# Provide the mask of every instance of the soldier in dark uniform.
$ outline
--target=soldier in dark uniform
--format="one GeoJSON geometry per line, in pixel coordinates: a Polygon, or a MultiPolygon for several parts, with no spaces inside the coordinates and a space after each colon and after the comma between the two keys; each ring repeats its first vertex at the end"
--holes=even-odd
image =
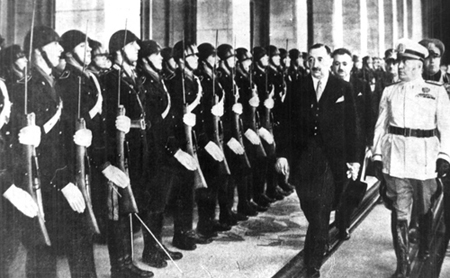
{"type": "MultiPolygon", "coordinates": [[[[149,163],[150,173],[150,181],[143,190],[142,194],[143,198],[138,198],[140,210],[145,213],[144,221],[153,233],[157,240],[161,243],[165,208],[171,192],[174,195],[178,206],[174,214],[175,235],[179,235],[187,229],[191,229],[193,218],[193,206],[189,209],[180,203],[187,202],[193,205],[193,171],[197,166],[196,161],[188,154],[180,149],[175,141],[175,122],[171,110],[171,97],[160,74],[162,67],[161,47],[153,40],[139,42],[140,47],[137,68],[140,83],[144,89],[145,97],[144,105],[146,114],[146,120],[151,123],[151,128],[147,130],[148,146],[152,159],[149,163]],[[187,225],[184,221],[190,222],[187,225]],[[187,210],[182,211],[183,207],[187,210]]],[[[144,239],[143,262],[153,267],[160,268],[167,266],[167,256],[160,246],[147,231],[143,231],[144,239]]],[[[182,258],[182,253],[170,251],[166,249],[172,259],[177,260],[182,258]]],[[[196,248],[195,243],[177,245],[183,249],[192,250],[196,248]]]]}
{"type": "Polygon", "coordinates": [[[172,55],[172,48],[168,47],[161,49],[161,56],[163,57],[163,61],[162,72],[161,74],[164,80],[167,81],[171,80],[175,75],[175,70],[176,70],[178,66],[176,61],[175,60],[172,55]]]}
{"type": "MultiPolygon", "coordinates": [[[[0,197],[0,221],[2,224],[0,230],[0,244],[2,247],[0,251],[0,277],[9,277],[8,268],[13,260],[19,243],[17,239],[17,232],[15,224],[17,220],[15,216],[15,211],[12,210],[11,204],[24,215],[31,218],[36,217],[38,209],[37,205],[28,192],[16,186],[13,182],[12,170],[13,161],[11,145],[11,131],[9,121],[11,114],[11,104],[7,89],[2,79],[0,79],[0,192],[4,198],[8,199],[10,203],[6,202],[7,201],[0,197]]],[[[22,141],[33,140],[33,138],[28,138],[21,133],[22,141]]],[[[36,136],[39,140],[41,136],[36,136]]]]}
{"type": "Polygon", "coordinates": [[[176,227],[172,245],[182,249],[191,249],[195,248],[195,244],[209,244],[213,239],[200,236],[196,231],[192,229],[194,199],[192,199],[192,190],[198,191],[202,191],[207,185],[203,182],[201,177],[203,174],[198,164],[197,149],[198,149],[196,133],[194,129],[202,111],[200,104],[202,93],[202,89],[199,78],[192,73],[198,67],[197,46],[189,41],[178,41],[173,48],[173,59],[178,65],[170,67],[176,68],[174,76],[166,82],[172,100],[171,111],[173,126],[173,136],[170,148],[173,152],[178,150],[188,153],[195,158],[197,164],[197,168],[194,172],[194,180],[184,178],[183,182],[178,180],[179,186],[184,187],[179,194],[185,194],[185,198],[182,200],[178,198],[175,203],[177,212],[175,216],[176,220],[180,222],[179,229],[176,227]]]}
{"type": "Polygon", "coordinates": [[[253,201],[253,183],[255,179],[253,176],[263,174],[261,167],[263,165],[260,161],[265,159],[266,155],[262,143],[258,134],[258,129],[260,128],[259,115],[257,109],[259,105],[259,99],[256,87],[252,82],[251,75],[252,55],[246,48],[238,48],[236,51],[236,57],[238,61],[236,67],[236,76],[235,78],[236,84],[239,89],[240,103],[242,103],[243,109],[242,119],[243,121],[243,131],[245,138],[244,142],[245,150],[249,158],[252,172],[250,176],[247,177],[248,181],[247,192],[247,202],[241,202],[241,198],[239,199],[238,208],[238,212],[250,216],[256,216],[258,211],[264,211],[268,208],[259,206],[253,201]]]}
{"type": "Polygon", "coordinates": [[[197,190],[197,200],[199,219],[197,226],[197,232],[206,237],[214,237],[217,231],[223,231],[230,230],[231,226],[218,222],[215,218],[215,212],[216,204],[219,192],[224,192],[228,185],[230,172],[223,151],[224,147],[222,118],[224,110],[224,106],[225,94],[219,83],[215,72],[216,66],[216,50],[210,43],[204,43],[198,46],[199,54],[199,67],[196,75],[200,78],[203,91],[203,96],[201,100],[201,111],[196,126],[196,131],[198,135],[200,149],[198,154],[201,167],[205,176],[206,181],[208,188],[204,189],[202,188],[197,190]]]}
{"type": "Polygon", "coordinates": [[[245,215],[231,211],[234,203],[234,193],[236,185],[238,189],[239,199],[240,204],[246,203],[248,199],[247,192],[248,176],[251,172],[250,170],[251,166],[244,148],[243,133],[241,122],[241,116],[243,109],[239,99],[239,92],[234,80],[235,76],[235,55],[233,47],[228,44],[221,44],[217,50],[217,54],[220,59],[220,63],[217,72],[218,79],[225,93],[224,114],[223,116],[224,130],[225,155],[229,164],[231,172],[231,178],[224,196],[219,195],[220,217],[220,222],[230,225],[236,225],[238,221],[243,221],[249,218],[245,215]]]}
{"type": "Polygon", "coordinates": [[[89,70],[93,73],[98,76],[103,73],[106,73],[110,68],[112,64],[110,59],[109,58],[109,54],[107,49],[99,42],[95,40],[89,39],[89,46],[91,49],[91,61],[88,67],[89,70]]]}
{"type": "MultiPolygon", "coordinates": [[[[51,74],[53,68],[57,66],[63,49],[58,42],[60,37],[53,29],[43,26],[34,28],[34,35],[31,61],[32,65],[31,72],[32,77],[28,82],[27,111],[24,111],[24,82],[17,82],[11,89],[14,101],[17,105],[14,114],[13,130],[18,130],[21,126],[20,121],[25,113],[36,113],[36,125],[43,135],[40,144],[36,149],[37,157],[39,161],[42,197],[45,216],[45,223],[53,246],[50,247],[37,240],[36,233],[33,233],[33,229],[26,229],[22,242],[27,250],[26,274],[30,277],[56,277],[56,257],[57,253],[63,253],[67,256],[72,277],[96,277],[93,253],[92,236],[84,218],[85,202],[81,193],[75,185],[75,174],[70,167],[71,159],[68,146],[73,143],[73,135],[68,132],[69,123],[63,110],[63,102],[60,92],[55,89],[55,79],[51,74]]],[[[18,160],[15,166],[15,183],[26,186],[27,172],[22,160],[18,160]]],[[[25,38],[24,44],[27,52],[30,45],[30,32],[25,38]]],[[[16,155],[22,155],[21,145],[16,144],[16,155]]],[[[36,126],[28,126],[29,129],[36,126]]]]}
{"type": "Polygon", "coordinates": [[[280,65],[279,70],[285,75],[290,64],[290,58],[288,55],[288,54],[287,50],[283,48],[279,48],[280,56],[280,65]]]}
{"type": "Polygon", "coordinates": [[[0,76],[4,78],[7,88],[20,79],[25,75],[23,71],[26,66],[28,62],[27,58],[26,58],[25,54],[19,45],[14,44],[3,49],[1,53],[0,62],[0,76]]]}
{"type": "Polygon", "coordinates": [[[145,187],[149,179],[148,154],[148,148],[146,130],[149,126],[145,119],[145,113],[143,103],[145,92],[138,82],[134,67],[138,57],[139,44],[137,43],[138,39],[131,31],[119,30],[112,35],[109,42],[109,50],[113,58],[114,65],[111,70],[100,78],[105,105],[103,110],[106,118],[106,148],[105,163],[101,164],[102,172],[109,181],[107,205],[108,225],[107,240],[110,258],[112,277],[153,277],[153,272],[143,270],[134,265],[132,259],[132,244],[130,236],[130,222],[127,216],[135,212],[135,208],[123,206],[126,200],[120,199],[113,185],[123,187],[130,186],[127,178],[123,176],[123,172],[118,168],[119,164],[116,148],[116,134],[118,130],[126,134],[125,141],[130,150],[124,154],[128,160],[129,179],[137,196],[145,187]],[[116,115],[119,102],[125,109],[125,115],[116,115]],[[120,78],[120,88],[117,86],[120,78]]]}
{"type": "MultiPolygon", "coordinates": [[[[262,139],[262,141],[267,157],[257,161],[261,164],[257,166],[261,170],[260,175],[253,175],[253,191],[254,189],[253,200],[260,206],[265,207],[269,207],[271,203],[275,201],[275,199],[270,198],[266,195],[264,186],[269,172],[268,167],[268,161],[274,157],[275,151],[275,144],[273,134],[272,125],[271,110],[273,107],[274,88],[269,86],[267,76],[267,68],[269,65],[267,51],[261,47],[255,47],[253,50],[253,56],[254,64],[252,74],[253,81],[257,89],[260,102],[257,110],[260,116],[261,125],[258,131],[259,135],[262,139]]],[[[274,181],[268,181],[267,191],[273,185],[274,181]]]]}

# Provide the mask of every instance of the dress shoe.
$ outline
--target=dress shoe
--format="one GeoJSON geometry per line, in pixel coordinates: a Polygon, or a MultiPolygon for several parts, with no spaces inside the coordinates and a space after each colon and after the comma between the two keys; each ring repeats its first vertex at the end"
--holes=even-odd
{"type": "Polygon", "coordinates": [[[284,197],[281,193],[276,190],[274,191],[276,192],[267,195],[267,197],[272,199],[276,201],[279,201],[284,199],[284,197]]]}
{"type": "Polygon", "coordinates": [[[206,238],[210,238],[217,237],[218,235],[217,231],[216,231],[212,228],[212,224],[205,224],[203,225],[198,225],[197,228],[197,234],[201,237],[206,238]]]}
{"type": "Polygon", "coordinates": [[[294,192],[295,187],[289,183],[282,182],[284,183],[280,183],[279,186],[282,190],[290,194],[294,192]]]}
{"type": "Polygon", "coordinates": [[[259,195],[261,196],[255,197],[254,196],[253,200],[257,205],[265,207],[269,207],[270,206],[270,202],[267,200],[269,199],[265,194],[264,196],[266,197],[261,197],[264,195],[259,195]]]}
{"type": "Polygon", "coordinates": [[[250,200],[249,205],[258,212],[263,212],[267,211],[269,207],[267,206],[262,206],[258,204],[253,201],[251,201],[250,200]]]}
{"type": "Polygon", "coordinates": [[[166,253],[167,252],[173,260],[180,260],[183,256],[181,252],[173,251],[169,250],[164,244],[163,246],[166,252],[160,249],[160,251],[165,259],[166,260],[170,260],[170,259],[166,253]]]}
{"type": "Polygon", "coordinates": [[[133,264],[129,264],[129,265],[122,268],[117,269],[115,268],[111,270],[111,278],[117,278],[132,277],[134,278],[139,277],[146,278],[153,277],[154,273],[150,271],[144,270],[139,268],[133,264]]]}
{"type": "Polygon", "coordinates": [[[339,238],[342,240],[349,240],[351,238],[351,234],[349,230],[350,229],[340,229],[339,234],[339,238]]]}
{"type": "Polygon", "coordinates": [[[237,220],[233,217],[232,212],[229,212],[229,214],[221,215],[219,218],[219,222],[224,225],[229,226],[233,226],[237,225],[237,220]]]}
{"type": "Polygon", "coordinates": [[[218,232],[223,231],[227,231],[231,230],[232,227],[224,223],[222,223],[216,220],[213,220],[212,227],[213,230],[218,232]]]}
{"type": "Polygon", "coordinates": [[[258,214],[257,210],[251,206],[248,202],[246,206],[239,207],[238,205],[238,210],[237,208],[238,213],[243,215],[250,216],[257,216],[258,214]]]}
{"type": "Polygon", "coordinates": [[[189,232],[177,232],[175,233],[172,241],[172,245],[177,248],[179,249],[191,251],[196,249],[197,246],[196,245],[195,239],[191,238],[188,233],[189,232]]]}
{"type": "Polygon", "coordinates": [[[247,216],[244,214],[242,214],[238,212],[236,213],[237,212],[232,212],[232,216],[235,220],[239,222],[242,221],[247,221],[249,219],[248,216],[247,216]]]}
{"type": "Polygon", "coordinates": [[[162,251],[155,249],[154,249],[149,253],[147,253],[142,256],[142,261],[146,264],[152,267],[157,268],[163,268],[167,266],[167,263],[165,259],[165,254],[163,257],[162,251]]]}
{"type": "Polygon", "coordinates": [[[212,242],[213,240],[212,238],[208,238],[200,236],[195,230],[190,230],[186,232],[186,236],[192,240],[197,244],[208,244],[212,242]]]}
{"type": "Polygon", "coordinates": [[[275,198],[269,197],[266,193],[265,195],[264,193],[260,195],[259,198],[264,200],[268,202],[269,203],[273,203],[277,200],[275,198]]]}

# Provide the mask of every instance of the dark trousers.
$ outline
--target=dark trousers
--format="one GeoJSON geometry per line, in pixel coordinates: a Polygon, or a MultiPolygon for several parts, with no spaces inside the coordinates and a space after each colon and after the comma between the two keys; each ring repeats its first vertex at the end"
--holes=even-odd
{"type": "Polygon", "coordinates": [[[71,209],[61,192],[54,190],[42,192],[44,202],[44,206],[46,225],[52,245],[51,247],[46,246],[41,243],[36,243],[35,237],[40,231],[36,229],[25,229],[22,242],[27,251],[26,272],[27,277],[42,277],[44,278],[57,277],[56,268],[57,256],[62,254],[67,257],[70,269],[71,277],[96,277],[93,249],[92,236],[85,219],[85,214],[79,214],[71,209]]]}
{"type": "Polygon", "coordinates": [[[329,165],[321,147],[315,141],[311,141],[299,158],[294,161],[292,172],[302,209],[309,224],[305,241],[304,252],[304,260],[307,267],[316,268],[320,268],[327,243],[328,243],[329,223],[330,214],[333,204],[335,187],[332,173],[329,165]]]}
{"type": "Polygon", "coordinates": [[[446,177],[442,178],[443,187],[444,209],[444,219],[446,230],[446,235],[447,239],[450,238],[450,178],[448,174],[446,177]]]}

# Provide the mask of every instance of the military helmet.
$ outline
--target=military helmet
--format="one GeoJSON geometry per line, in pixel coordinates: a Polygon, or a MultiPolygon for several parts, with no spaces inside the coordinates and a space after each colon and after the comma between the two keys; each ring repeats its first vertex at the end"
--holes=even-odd
{"type": "MultiPolygon", "coordinates": [[[[35,49],[40,48],[52,42],[58,42],[60,41],[60,37],[52,28],[45,26],[38,26],[33,28],[33,35],[32,48],[35,49]]],[[[24,49],[26,54],[28,54],[30,49],[30,43],[31,29],[27,34],[24,40],[24,49]]]]}
{"type": "Polygon", "coordinates": [[[301,53],[298,49],[294,48],[290,50],[289,51],[289,57],[291,60],[295,60],[299,58],[300,56],[301,58],[301,53]]]}
{"type": "Polygon", "coordinates": [[[121,49],[126,45],[134,41],[139,41],[139,39],[135,34],[130,31],[126,30],[119,30],[112,35],[109,41],[109,52],[112,54],[121,49]]]}
{"type": "Polygon", "coordinates": [[[209,56],[217,54],[216,53],[216,51],[213,45],[209,43],[203,43],[198,46],[199,56],[199,60],[205,61],[209,56]]]}
{"type": "Polygon", "coordinates": [[[217,53],[218,57],[222,60],[225,60],[231,57],[235,56],[234,51],[232,46],[228,44],[221,44],[217,49],[217,53]]]}
{"type": "Polygon", "coordinates": [[[183,40],[178,42],[174,45],[172,52],[173,57],[177,62],[179,59],[183,59],[183,51],[184,53],[184,58],[194,55],[198,56],[198,52],[196,44],[192,42],[187,41],[183,42],[183,40]]]}
{"type": "Polygon", "coordinates": [[[252,53],[253,51],[253,56],[255,61],[258,61],[259,60],[266,55],[267,55],[267,54],[266,50],[262,47],[261,47],[257,46],[259,47],[254,47],[252,53]]]}
{"type": "Polygon", "coordinates": [[[275,56],[280,55],[280,51],[279,50],[276,46],[273,45],[269,45],[266,50],[267,50],[268,56],[271,57],[275,56]]]}
{"type": "Polygon", "coordinates": [[[138,53],[138,57],[139,59],[147,57],[153,54],[158,53],[161,51],[161,47],[156,41],[150,40],[146,40],[144,41],[138,41],[138,43],[140,47],[140,49],[138,53]]]}
{"type": "Polygon", "coordinates": [[[61,36],[61,40],[60,43],[64,50],[64,52],[68,52],[72,51],[75,47],[86,40],[86,36],[83,32],[76,30],[71,30],[66,32],[61,36]]]}
{"type": "Polygon", "coordinates": [[[252,56],[250,52],[245,48],[237,48],[236,51],[236,57],[239,62],[242,62],[246,60],[252,59],[252,56]]]}

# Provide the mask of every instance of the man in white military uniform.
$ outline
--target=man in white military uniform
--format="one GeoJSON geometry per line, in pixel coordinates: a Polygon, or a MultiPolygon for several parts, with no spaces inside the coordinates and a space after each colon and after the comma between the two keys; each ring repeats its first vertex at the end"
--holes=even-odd
{"type": "MultiPolygon", "coordinates": [[[[385,88],[380,102],[379,115],[375,130],[373,155],[377,176],[383,175],[387,185],[387,197],[393,202],[392,221],[392,229],[395,252],[397,257],[397,270],[392,277],[408,277],[410,273],[408,231],[408,222],[410,218],[413,199],[417,200],[418,213],[431,224],[430,200],[437,187],[435,178],[438,171],[438,177],[446,176],[450,165],[450,110],[450,100],[444,87],[432,81],[424,81],[422,77],[423,61],[428,55],[428,50],[419,44],[405,39],[397,46],[399,77],[401,81],[385,88]]],[[[419,257],[424,258],[429,257],[428,243],[424,242],[419,247],[419,257]]]]}

